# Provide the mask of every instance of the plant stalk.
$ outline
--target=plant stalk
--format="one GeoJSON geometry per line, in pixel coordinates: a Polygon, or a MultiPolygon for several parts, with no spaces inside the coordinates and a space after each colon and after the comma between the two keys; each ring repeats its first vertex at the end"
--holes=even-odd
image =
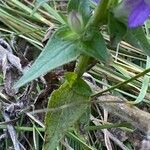
{"type": "MultiPolygon", "coordinates": [[[[109,0],[101,0],[98,5],[93,16],[89,22],[86,27],[86,29],[85,33],[90,31],[88,30],[90,29],[98,28],[101,24],[102,25],[106,22],[107,18],[107,8],[109,0]]],[[[75,71],[78,75],[78,77],[81,77],[88,67],[88,63],[89,65],[90,59],[91,57],[86,55],[82,55],[81,57],[80,55],[79,61],[78,61],[76,66],[75,71]]],[[[92,35],[92,31],[90,30],[91,32],[92,35]]],[[[90,40],[89,41],[90,43],[90,40]]]]}
{"type": "Polygon", "coordinates": [[[99,27],[99,26],[104,24],[107,20],[107,9],[109,1],[110,0],[101,0],[98,5],[93,16],[91,24],[93,27],[99,27]]]}

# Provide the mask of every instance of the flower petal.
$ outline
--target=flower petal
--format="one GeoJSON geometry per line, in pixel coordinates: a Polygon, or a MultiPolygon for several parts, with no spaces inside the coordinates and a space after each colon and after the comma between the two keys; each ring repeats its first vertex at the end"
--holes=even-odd
{"type": "Polygon", "coordinates": [[[134,8],[133,9],[129,15],[128,22],[129,27],[136,27],[142,25],[143,25],[144,21],[149,17],[150,13],[150,5],[146,4],[143,0],[134,8]]]}
{"type": "Polygon", "coordinates": [[[101,0],[93,0],[93,2],[97,3],[101,0]]]}

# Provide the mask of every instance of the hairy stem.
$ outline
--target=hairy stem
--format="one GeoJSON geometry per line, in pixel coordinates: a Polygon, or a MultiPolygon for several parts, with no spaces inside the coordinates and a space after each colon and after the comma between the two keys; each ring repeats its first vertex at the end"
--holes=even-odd
{"type": "MultiPolygon", "coordinates": [[[[89,28],[90,30],[92,35],[92,31],[91,31],[93,28],[97,28],[98,27],[104,23],[106,22],[107,14],[107,7],[109,0],[101,0],[98,5],[93,16],[89,22],[86,27],[86,31],[84,32],[89,32],[89,28]]],[[[78,75],[80,78],[82,75],[86,70],[90,61],[89,61],[91,57],[86,55],[82,55],[81,57],[80,55],[79,61],[77,63],[75,71],[78,75]]],[[[90,40],[89,41],[90,43],[90,40]]]]}

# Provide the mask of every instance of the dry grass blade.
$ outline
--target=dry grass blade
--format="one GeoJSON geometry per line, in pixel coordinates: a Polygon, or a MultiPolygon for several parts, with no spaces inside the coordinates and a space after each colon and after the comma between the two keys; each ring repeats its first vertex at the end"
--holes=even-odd
{"type": "MultiPolygon", "coordinates": [[[[7,129],[8,131],[10,136],[13,143],[14,147],[15,150],[21,150],[19,141],[18,141],[16,132],[13,126],[14,125],[9,124],[7,125],[7,129]]],[[[9,122],[10,120],[10,119],[7,113],[6,114],[4,111],[3,116],[6,122],[9,122]]]]}

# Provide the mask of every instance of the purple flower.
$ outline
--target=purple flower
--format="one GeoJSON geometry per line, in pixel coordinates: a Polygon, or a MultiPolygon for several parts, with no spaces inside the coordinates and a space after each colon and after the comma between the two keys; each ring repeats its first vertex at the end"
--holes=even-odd
{"type": "Polygon", "coordinates": [[[150,14],[150,0],[123,0],[121,4],[118,6],[114,12],[116,17],[119,18],[124,17],[124,18],[128,17],[128,26],[131,28],[137,27],[143,25],[145,21],[146,20],[147,20],[150,14]]]}
{"type": "MultiPolygon", "coordinates": [[[[119,5],[114,12],[116,17],[121,19],[122,20],[126,20],[126,17],[128,17],[128,26],[131,28],[137,27],[143,25],[144,23],[148,18],[150,14],[150,0],[123,0],[119,5]]],[[[92,0],[97,3],[100,1],[98,0],[92,0]]]]}
{"type": "Polygon", "coordinates": [[[101,0],[93,0],[93,2],[97,3],[101,0]]]}
{"type": "Polygon", "coordinates": [[[150,0],[136,0],[136,4],[134,0],[126,0],[126,2],[127,4],[132,5],[131,12],[129,13],[128,22],[129,27],[135,27],[143,25],[143,24],[145,21],[146,20],[147,20],[150,14],[150,0]],[[132,4],[129,4],[130,3],[132,4]]]}

